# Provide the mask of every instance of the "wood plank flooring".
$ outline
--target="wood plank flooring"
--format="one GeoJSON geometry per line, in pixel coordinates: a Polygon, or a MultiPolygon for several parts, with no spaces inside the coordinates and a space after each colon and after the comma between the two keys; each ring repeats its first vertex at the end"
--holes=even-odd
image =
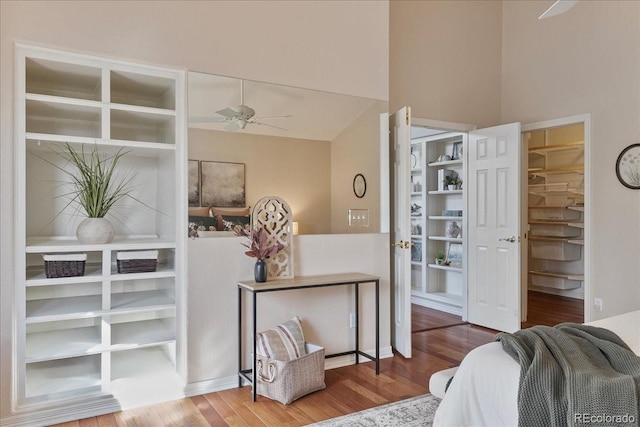
{"type": "Polygon", "coordinates": [[[584,300],[547,294],[533,291],[528,291],[528,313],[527,320],[521,324],[521,328],[526,328],[536,325],[544,325],[551,326],[565,322],[584,323],[584,300]]]}
{"type": "MultiPolygon", "coordinates": [[[[326,371],[325,381],[328,388],[304,397],[287,406],[260,396],[257,402],[251,402],[250,387],[237,388],[193,397],[151,406],[56,425],[55,427],[124,427],[193,426],[280,426],[289,427],[300,426],[415,396],[427,393],[429,377],[437,371],[458,365],[465,355],[474,348],[493,340],[496,331],[463,323],[460,317],[413,305],[412,315],[413,329],[412,340],[414,357],[406,359],[396,353],[393,358],[381,360],[381,375],[376,376],[373,361],[326,371]]],[[[529,317],[527,324],[554,324],[565,321],[582,322],[582,301],[568,298],[560,298],[534,292],[529,294],[529,317]],[[552,306],[560,315],[547,312],[552,306]]]]}

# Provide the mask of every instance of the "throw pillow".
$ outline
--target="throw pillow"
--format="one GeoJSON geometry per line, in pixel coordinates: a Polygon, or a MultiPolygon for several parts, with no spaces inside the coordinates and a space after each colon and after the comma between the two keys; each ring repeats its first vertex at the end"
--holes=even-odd
{"type": "Polygon", "coordinates": [[[217,219],[215,216],[211,217],[207,216],[193,216],[189,215],[188,218],[188,232],[189,237],[193,237],[197,235],[197,231],[217,231],[217,219]]]}
{"type": "Polygon", "coordinates": [[[243,228],[247,228],[250,224],[250,216],[240,216],[222,215],[222,223],[225,231],[235,231],[237,227],[243,228]]]}
{"type": "Polygon", "coordinates": [[[294,318],[269,330],[257,334],[256,353],[261,356],[283,361],[289,361],[300,357],[306,355],[304,337],[300,320],[296,315],[294,318]]]}

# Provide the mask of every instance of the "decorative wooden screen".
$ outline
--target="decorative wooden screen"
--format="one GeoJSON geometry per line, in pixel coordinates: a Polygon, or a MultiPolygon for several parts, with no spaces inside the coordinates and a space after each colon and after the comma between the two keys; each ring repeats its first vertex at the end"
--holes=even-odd
{"type": "Polygon", "coordinates": [[[258,227],[264,228],[268,236],[268,245],[281,243],[284,247],[279,253],[267,260],[268,272],[268,278],[294,278],[294,272],[293,223],[292,218],[292,210],[286,201],[281,198],[274,196],[268,196],[259,200],[253,207],[251,218],[251,222],[252,230],[258,227]]]}

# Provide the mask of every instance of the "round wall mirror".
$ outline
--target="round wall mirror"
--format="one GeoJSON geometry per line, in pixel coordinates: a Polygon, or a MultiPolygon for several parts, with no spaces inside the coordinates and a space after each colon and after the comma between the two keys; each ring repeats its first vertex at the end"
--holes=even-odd
{"type": "Polygon", "coordinates": [[[360,198],[364,197],[364,196],[366,192],[366,181],[363,175],[361,174],[356,174],[353,181],[353,190],[356,197],[360,198]]]}
{"type": "Polygon", "coordinates": [[[618,157],[616,164],[616,175],[620,182],[626,187],[633,189],[640,189],[640,144],[632,144],[622,150],[622,151],[618,157]]]}

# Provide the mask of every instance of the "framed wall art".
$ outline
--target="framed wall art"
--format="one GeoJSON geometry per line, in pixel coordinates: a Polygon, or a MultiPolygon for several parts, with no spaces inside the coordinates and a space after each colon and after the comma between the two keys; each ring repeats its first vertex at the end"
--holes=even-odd
{"type": "Polygon", "coordinates": [[[200,168],[199,170],[200,162],[197,160],[188,160],[188,207],[200,207],[200,168]]]}
{"type": "Polygon", "coordinates": [[[632,144],[622,150],[622,151],[618,157],[616,164],[616,174],[619,181],[626,187],[632,189],[640,189],[640,144],[632,144]]]}
{"type": "Polygon", "coordinates": [[[457,243],[451,242],[449,244],[446,261],[448,262],[449,266],[454,267],[458,267],[458,268],[462,267],[463,255],[463,246],[461,243],[457,243]]]}
{"type": "Polygon", "coordinates": [[[232,163],[205,161],[200,161],[200,168],[201,190],[201,206],[230,207],[245,207],[245,164],[241,163],[232,163]]]}

